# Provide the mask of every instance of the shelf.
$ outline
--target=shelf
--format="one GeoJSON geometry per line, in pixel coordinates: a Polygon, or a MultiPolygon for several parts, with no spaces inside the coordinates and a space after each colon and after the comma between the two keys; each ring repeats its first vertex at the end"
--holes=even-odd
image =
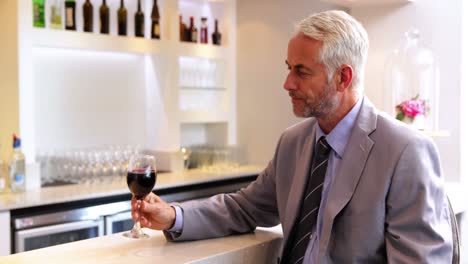
{"type": "Polygon", "coordinates": [[[219,91],[221,92],[226,91],[226,88],[222,87],[213,87],[195,86],[180,86],[181,91],[182,90],[186,90],[203,91],[219,91]]]}
{"type": "Polygon", "coordinates": [[[414,0],[322,0],[320,1],[338,5],[349,8],[353,7],[366,6],[380,6],[392,4],[405,4],[410,3],[416,1],[414,0]]]}
{"type": "Polygon", "coordinates": [[[167,54],[175,51],[180,56],[197,57],[211,59],[225,59],[227,53],[225,48],[221,46],[216,46],[208,44],[188,43],[183,43],[177,42],[174,46],[174,41],[164,40],[155,40],[147,38],[138,38],[131,36],[123,36],[107,35],[96,33],[87,33],[74,31],[60,30],[37,28],[33,28],[32,33],[33,47],[58,48],[99,51],[129,53],[144,54],[167,54]]]}
{"type": "Polygon", "coordinates": [[[193,110],[191,111],[181,111],[180,114],[180,122],[183,123],[213,123],[228,122],[229,118],[227,113],[222,111],[206,110],[193,110]]]}
{"type": "Polygon", "coordinates": [[[180,56],[193,57],[197,57],[211,59],[223,59],[227,57],[227,51],[225,47],[208,44],[204,44],[185,42],[178,42],[178,52],[177,52],[180,56]]]}

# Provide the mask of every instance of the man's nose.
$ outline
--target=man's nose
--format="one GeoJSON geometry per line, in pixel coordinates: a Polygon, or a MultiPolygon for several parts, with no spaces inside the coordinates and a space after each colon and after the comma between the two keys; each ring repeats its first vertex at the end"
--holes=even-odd
{"type": "Polygon", "coordinates": [[[297,89],[297,85],[290,71],[287,75],[284,83],[283,88],[288,91],[292,90],[296,90],[297,89]]]}

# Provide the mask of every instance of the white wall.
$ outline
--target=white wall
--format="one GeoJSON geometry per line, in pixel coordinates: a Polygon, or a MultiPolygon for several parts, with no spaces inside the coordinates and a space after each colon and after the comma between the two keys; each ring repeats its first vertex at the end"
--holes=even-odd
{"type": "Polygon", "coordinates": [[[290,1],[284,0],[238,0],[237,7],[237,23],[238,27],[237,36],[238,40],[237,44],[238,64],[237,72],[238,80],[238,100],[237,104],[238,114],[238,142],[240,146],[246,147],[249,162],[264,165],[270,160],[274,152],[278,138],[283,130],[300,120],[293,116],[291,103],[286,91],[282,88],[287,72],[285,61],[288,41],[292,34],[295,25],[298,21],[312,13],[326,10],[332,6],[317,1],[303,0],[290,1]]]}
{"type": "Polygon", "coordinates": [[[444,173],[447,180],[452,181],[457,181],[461,179],[460,166],[460,102],[460,79],[462,16],[461,8],[463,0],[438,1],[420,0],[408,4],[377,7],[360,7],[351,9],[351,14],[359,20],[368,31],[370,40],[369,62],[366,71],[366,94],[375,104],[378,108],[383,109],[391,98],[386,98],[386,93],[383,89],[384,63],[391,50],[397,48],[402,36],[411,26],[420,30],[422,40],[433,50],[439,62],[441,84],[440,99],[440,118],[439,125],[440,129],[449,131],[450,137],[434,139],[439,149],[444,173]]]}
{"type": "MultiPolygon", "coordinates": [[[[246,146],[249,162],[265,164],[271,157],[280,133],[288,126],[298,121],[292,114],[289,98],[282,87],[287,71],[284,63],[287,43],[292,31],[294,23],[311,13],[333,8],[337,6],[311,1],[261,0],[255,1],[238,0],[238,128],[239,144],[246,146]]],[[[434,139],[440,151],[444,173],[447,180],[454,181],[461,179],[460,166],[460,97],[461,10],[462,0],[438,1],[421,0],[405,4],[351,8],[351,14],[361,21],[369,33],[370,42],[369,61],[366,71],[365,92],[378,108],[383,109],[388,102],[383,89],[384,63],[390,51],[398,46],[400,40],[406,30],[413,26],[419,29],[422,37],[426,44],[431,47],[438,58],[441,72],[440,113],[439,127],[450,132],[450,137],[434,139]]]]}

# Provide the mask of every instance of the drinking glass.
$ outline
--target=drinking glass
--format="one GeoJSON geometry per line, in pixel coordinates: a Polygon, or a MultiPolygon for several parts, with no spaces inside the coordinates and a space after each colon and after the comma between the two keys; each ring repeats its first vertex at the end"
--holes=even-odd
{"type": "MultiPolygon", "coordinates": [[[[142,199],[152,191],[156,181],[156,164],[154,156],[139,154],[134,154],[130,159],[127,171],[127,184],[134,197],[138,200],[137,202],[138,210],[141,203],[142,199]]],[[[132,230],[124,234],[124,236],[134,238],[145,238],[150,237],[142,231],[140,223],[140,212],[139,217],[136,222],[132,230]]]]}

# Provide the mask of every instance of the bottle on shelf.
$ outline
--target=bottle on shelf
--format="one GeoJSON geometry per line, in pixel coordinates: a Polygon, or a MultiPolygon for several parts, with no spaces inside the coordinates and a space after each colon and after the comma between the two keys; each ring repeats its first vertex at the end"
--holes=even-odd
{"type": "Polygon", "coordinates": [[[62,1],[60,0],[55,0],[53,4],[51,5],[50,26],[52,28],[57,29],[61,29],[62,27],[62,1]]]}
{"type": "Polygon", "coordinates": [[[44,28],[45,26],[45,14],[44,10],[45,6],[45,0],[33,0],[33,24],[35,27],[39,27],[44,28]]]}
{"type": "Polygon", "coordinates": [[[135,36],[138,37],[144,37],[145,28],[144,23],[144,14],[141,9],[141,0],[138,0],[138,8],[136,13],[135,14],[135,36]]]}
{"type": "Polygon", "coordinates": [[[127,34],[127,10],[124,5],[124,0],[121,0],[120,3],[120,8],[119,8],[117,13],[118,19],[118,35],[122,36],[126,36],[127,34]]]}
{"type": "Polygon", "coordinates": [[[90,1],[91,0],[86,0],[84,4],[83,5],[83,13],[84,29],[83,27],[84,32],[93,32],[93,7],[90,1]]]}
{"type": "Polygon", "coordinates": [[[207,23],[207,19],[206,17],[202,17],[201,19],[200,34],[200,43],[208,44],[208,36],[207,23]]]}
{"type": "Polygon", "coordinates": [[[75,16],[76,4],[75,0],[66,0],[65,5],[65,29],[70,30],[76,30],[76,20],[75,16]]]}
{"type": "Polygon", "coordinates": [[[185,24],[186,23],[183,23],[182,19],[182,15],[179,15],[180,33],[179,31],[180,35],[180,40],[181,42],[186,41],[186,34],[187,28],[185,24]]]}
{"type": "Polygon", "coordinates": [[[160,15],[159,10],[157,4],[157,0],[154,0],[151,17],[152,24],[151,25],[151,38],[156,39],[160,39],[160,15]]]}
{"type": "Polygon", "coordinates": [[[103,34],[109,34],[109,12],[109,8],[107,5],[106,0],[103,0],[102,4],[100,8],[100,33],[103,34]]]}
{"type": "Polygon", "coordinates": [[[25,175],[25,157],[21,150],[21,139],[14,135],[13,136],[13,145],[14,151],[11,159],[9,165],[9,176],[10,190],[13,192],[18,192],[25,191],[26,182],[25,175]]]}
{"type": "MultiPolygon", "coordinates": [[[[7,175],[5,169],[5,165],[3,161],[3,160],[0,159],[0,194],[5,193],[7,190],[7,175]]],[[[0,147],[0,155],[1,153],[1,145],[0,147]]]]}
{"type": "Polygon", "coordinates": [[[212,41],[214,45],[221,45],[221,34],[218,29],[218,21],[216,18],[215,23],[215,30],[212,34],[212,41]]]}
{"type": "Polygon", "coordinates": [[[190,26],[189,30],[190,34],[190,41],[195,43],[198,42],[198,31],[196,27],[194,25],[194,18],[192,17],[190,17],[190,26]]]}

